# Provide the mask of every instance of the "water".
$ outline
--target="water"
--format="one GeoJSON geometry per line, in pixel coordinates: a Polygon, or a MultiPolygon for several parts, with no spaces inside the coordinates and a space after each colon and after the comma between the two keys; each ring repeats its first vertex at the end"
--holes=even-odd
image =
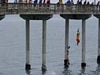
{"type": "Polygon", "coordinates": [[[79,27],[81,33],[81,20],[70,20],[70,26],[69,33],[70,31],[69,38],[70,52],[70,67],[68,71],[64,71],[63,67],[64,53],[64,48],[65,30],[65,20],[58,15],[54,15],[53,18],[47,21],[47,69],[48,69],[46,73],[44,74],[42,74],[41,69],[42,44],[42,21],[31,21],[30,32],[31,36],[30,39],[31,59],[31,63],[32,69],[30,73],[27,73],[24,68],[25,68],[25,21],[17,15],[6,15],[6,17],[2,20],[0,22],[0,75],[100,75],[100,68],[98,67],[97,66],[96,62],[98,46],[98,19],[94,17],[93,16],[86,21],[86,51],[87,49],[86,57],[86,61],[87,65],[85,73],[83,73],[82,74],[80,65],[81,61],[81,41],[78,47],[76,44],[76,39],[75,41],[76,36],[76,32],[79,27]]]}

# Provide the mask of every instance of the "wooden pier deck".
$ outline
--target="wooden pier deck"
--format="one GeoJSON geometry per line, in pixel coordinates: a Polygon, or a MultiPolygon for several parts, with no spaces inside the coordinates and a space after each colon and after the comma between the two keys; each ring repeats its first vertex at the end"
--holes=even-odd
{"type": "Polygon", "coordinates": [[[9,14],[100,14],[100,6],[94,5],[76,5],[78,4],[73,5],[59,4],[60,5],[56,4],[43,4],[39,5],[41,4],[36,4],[36,5],[32,3],[6,3],[4,4],[0,4],[0,14],[6,14],[4,15],[9,14]]]}

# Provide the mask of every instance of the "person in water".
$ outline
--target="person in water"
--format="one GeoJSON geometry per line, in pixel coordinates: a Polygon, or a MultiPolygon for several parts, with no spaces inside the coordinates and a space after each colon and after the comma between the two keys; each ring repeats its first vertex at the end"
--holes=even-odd
{"type": "Polygon", "coordinates": [[[70,46],[68,46],[66,52],[66,58],[64,62],[65,62],[64,66],[65,64],[65,69],[67,69],[68,68],[70,64],[69,59],[69,50],[70,46]]]}
{"type": "Polygon", "coordinates": [[[79,29],[77,31],[76,38],[77,46],[80,42],[80,34],[79,29]]]}

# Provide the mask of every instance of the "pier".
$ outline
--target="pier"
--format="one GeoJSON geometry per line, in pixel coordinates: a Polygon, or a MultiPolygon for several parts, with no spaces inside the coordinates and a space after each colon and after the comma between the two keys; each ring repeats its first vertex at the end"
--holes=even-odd
{"type": "Polygon", "coordinates": [[[25,68],[26,70],[30,70],[31,69],[30,58],[30,20],[42,20],[42,64],[41,62],[42,66],[41,67],[42,71],[46,71],[47,70],[46,61],[46,33],[47,35],[46,30],[46,28],[48,19],[52,19],[53,15],[58,14],[63,18],[61,19],[65,19],[65,54],[64,63],[64,67],[69,66],[67,63],[68,62],[67,55],[69,43],[69,19],[82,20],[82,55],[81,68],[84,69],[85,69],[86,65],[86,20],[92,16],[90,15],[93,15],[98,18],[98,49],[97,64],[100,65],[100,6],[94,5],[76,5],[78,4],[70,5],[71,6],[64,4],[48,4],[50,5],[46,4],[36,4],[36,5],[32,3],[6,3],[2,4],[1,2],[0,7],[0,20],[1,20],[6,16],[4,15],[9,15],[20,14],[18,15],[26,21],[26,31],[25,29],[26,33],[26,59],[25,68]]]}

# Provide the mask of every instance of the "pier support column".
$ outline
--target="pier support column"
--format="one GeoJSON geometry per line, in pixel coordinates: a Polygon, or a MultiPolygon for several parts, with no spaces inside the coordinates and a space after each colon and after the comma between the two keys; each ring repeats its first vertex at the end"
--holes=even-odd
{"type": "Polygon", "coordinates": [[[42,35],[42,71],[46,71],[47,70],[46,65],[46,20],[43,20],[42,35]]]}
{"type": "Polygon", "coordinates": [[[97,60],[97,64],[100,65],[100,14],[94,14],[95,17],[98,18],[98,53],[97,60]]]}
{"type": "Polygon", "coordinates": [[[69,61],[68,52],[68,48],[69,36],[69,19],[65,19],[65,55],[64,64],[64,68],[68,68],[69,66],[69,61]]]}
{"type": "Polygon", "coordinates": [[[87,20],[83,19],[82,20],[82,59],[81,68],[84,69],[85,69],[86,65],[85,59],[86,53],[86,35],[85,22],[87,20]]]}
{"type": "Polygon", "coordinates": [[[97,64],[100,65],[100,19],[99,17],[98,28],[98,53],[97,60],[97,64]]]}
{"type": "MultiPolygon", "coordinates": [[[[68,49],[67,46],[68,48],[68,43],[69,31],[68,27],[69,29],[69,21],[67,19],[74,19],[78,20],[82,19],[82,60],[81,67],[84,68],[86,67],[85,58],[86,49],[85,42],[86,37],[85,26],[85,20],[89,18],[90,16],[91,18],[91,14],[60,14],[60,16],[64,18],[65,19],[66,19],[66,26],[65,39],[65,43],[66,41],[65,46],[65,52],[66,53],[66,49],[68,49]]],[[[68,55],[65,54],[65,56],[64,64],[65,64],[67,63],[65,63],[67,58],[65,57],[68,55]]],[[[65,66],[66,66],[67,65],[65,65],[65,66]]]]}
{"type": "Polygon", "coordinates": [[[29,19],[26,19],[26,63],[25,68],[26,70],[30,70],[31,69],[30,60],[30,26],[29,22],[30,24],[29,19]]]}
{"type": "Polygon", "coordinates": [[[26,43],[27,46],[26,51],[26,56],[27,54],[26,58],[27,56],[26,61],[26,69],[31,69],[30,60],[29,61],[30,56],[29,53],[30,55],[29,50],[30,52],[29,47],[29,20],[43,20],[43,24],[42,35],[42,67],[41,68],[44,73],[47,69],[46,66],[46,21],[50,19],[51,17],[52,19],[53,14],[20,14],[20,17],[24,19],[25,21],[26,19],[26,27],[27,25],[26,30],[27,30],[26,33],[26,38],[27,42],[26,43]]]}

